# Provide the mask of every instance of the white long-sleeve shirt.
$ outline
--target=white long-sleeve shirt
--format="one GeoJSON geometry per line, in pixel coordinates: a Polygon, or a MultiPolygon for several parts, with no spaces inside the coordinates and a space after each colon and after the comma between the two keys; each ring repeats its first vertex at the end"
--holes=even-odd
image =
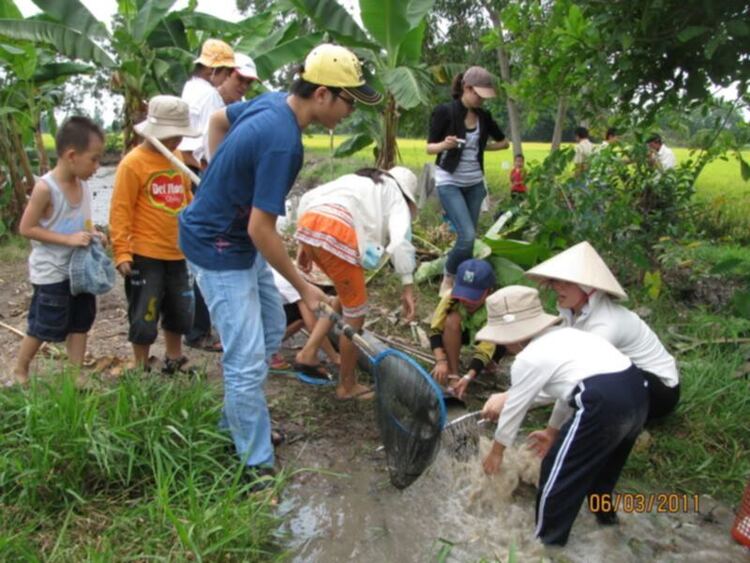
{"type": "Polygon", "coordinates": [[[353,174],[348,174],[311,190],[304,194],[300,200],[297,214],[300,218],[305,212],[324,204],[337,204],[347,209],[352,216],[357,237],[360,256],[364,256],[368,244],[375,244],[385,247],[385,251],[390,255],[395,270],[404,285],[413,283],[413,273],[416,267],[415,250],[411,242],[411,214],[407,203],[401,191],[394,180],[384,177],[381,183],[375,183],[371,179],[353,174]]]}
{"type": "Polygon", "coordinates": [[[639,368],[655,375],[668,387],[674,387],[679,384],[679,374],[676,362],[673,356],[669,354],[655,333],[638,315],[624,307],[613,302],[608,295],[598,290],[589,299],[588,303],[582,307],[580,315],[574,317],[570,309],[559,309],[564,325],[600,335],[625,355],[639,368]]]}
{"type": "Polygon", "coordinates": [[[632,365],[630,360],[600,336],[569,327],[552,327],[535,337],[517,356],[511,367],[511,386],[495,432],[495,440],[507,447],[512,445],[527,411],[534,405],[537,398],[541,393],[556,400],[555,406],[549,420],[549,426],[559,429],[573,411],[568,404],[572,390],[579,382],[591,376],[623,371],[632,365]]]}

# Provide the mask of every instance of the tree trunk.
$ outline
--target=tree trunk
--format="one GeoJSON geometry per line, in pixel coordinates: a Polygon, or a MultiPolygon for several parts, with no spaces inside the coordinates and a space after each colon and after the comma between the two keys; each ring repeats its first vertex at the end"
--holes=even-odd
{"type": "Polygon", "coordinates": [[[26,203],[26,191],[22,175],[18,168],[16,157],[9,140],[13,137],[9,121],[4,119],[0,118],[0,155],[6,163],[8,167],[10,186],[12,194],[7,210],[0,209],[2,212],[4,222],[9,229],[15,229],[21,216],[26,203]]]}
{"type": "MultiPolygon", "coordinates": [[[[509,55],[508,51],[505,46],[502,34],[502,23],[500,17],[499,11],[494,10],[489,2],[485,4],[485,8],[488,12],[494,26],[497,28],[500,44],[496,49],[500,72],[502,80],[506,83],[512,83],[509,55]]],[[[522,154],[521,127],[521,123],[520,112],[516,100],[509,95],[506,95],[506,102],[508,111],[510,132],[510,137],[512,144],[513,154],[522,154]]]]}
{"type": "Polygon", "coordinates": [[[566,96],[561,96],[558,101],[558,105],[556,115],[555,122],[551,144],[551,151],[557,151],[560,147],[568,103],[566,96]]]}
{"type": "Polygon", "coordinates": [[[376,167],[387,170],[395,165],[397,153],[397,140],[398,116],[396,101],[390,91],[386,96],[386,108],[383,117],[384,124],[383,131],[383,143],[377,159],[376,167]]]}
{"type": "Polygon", "coordinates": [[[14,148],[18,155],[20,161],[20,165],[24,175],[26,183],[26,193],[30,192],[35,183],[35,180],[32,168],[22,141],[21,134],[18,129],[17,125],[11,115],[9,121],[11,128],[12,140],[14,144],[14,148]]]}

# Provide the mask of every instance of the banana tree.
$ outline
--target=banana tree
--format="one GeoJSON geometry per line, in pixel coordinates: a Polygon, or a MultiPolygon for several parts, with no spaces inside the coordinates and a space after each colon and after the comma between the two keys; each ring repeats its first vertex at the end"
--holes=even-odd
{"type": "Polygon", "coordinates": [[[398,156],[397,135],[400,112],[430,103],[431,75],[427,67],[420,62],[426,22],[425,18],[434,4],[434,0],[359,0],[359,6],[364,29],[360,27],[346,10],[334,0],[282,0],[281,6],[292,6],[301,14],[311,19],[318,28],[325,31],[338,43],[353,49],[375,69],[375,83],[385,93],[384,108],[379,114],[371,113],[368,117],[360,118],[359,131],[338,149],[337,155],[342,156],[353,153],[375,142],[377,166],[387,168],[393,166],[398,156]]]}

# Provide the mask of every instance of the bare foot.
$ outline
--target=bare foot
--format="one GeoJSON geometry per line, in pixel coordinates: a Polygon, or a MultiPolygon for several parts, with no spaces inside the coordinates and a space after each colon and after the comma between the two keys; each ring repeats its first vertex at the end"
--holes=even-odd
{"type": "Polygon", "coordinates": [[[17,385],[22,386],[26,386],[29,382],[29,377],[27,373],[14,372],[8,377],[3,377],[1,385],[4,387],[11,387],[17,385]]]}
{"type": "Polygon", "coordinates": [[[336,398],[340,400],[349,400],[353,399],[362,400],[369,400],[373,399],[375,395],[373,390],[366,386],[357,383],[353,387],[349,389],[339,386],[336,389],[336,398]]]}

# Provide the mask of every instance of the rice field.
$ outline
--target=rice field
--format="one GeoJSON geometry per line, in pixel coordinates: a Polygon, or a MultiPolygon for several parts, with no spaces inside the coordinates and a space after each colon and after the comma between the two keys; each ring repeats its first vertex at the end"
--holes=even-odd
{"type": "MultiPolygon", "coordinates": [[[[750,197],[750,182],[742,181],[738,161],[732,156],[725,161],[717,160],[708,165],[702,173],[697,182],[698,195],[702,199],[708,200],[719,197],[726,198],[730,196],[741,197],[750,197]]],[[[485,152],[485,163],[486,173],[491,189],[507,185],[513,158],[512,150],[485,152]]],[[[432,162],[434,157],[426,154],[424,139],[406,139],[399,139],[399,149],[403,164],[416,170],[420,169],[426,162],[432,162]]],[[[527,166],[545,159],[550,149],[550,143],[523,143],[523,149],[527,166]]],[[[328,154],[330,149],[330,138],[325,135],[306,135],[303,140],[306,149],[321,154],[328,154]]],[[[673,148],[679,163],[690,158],[690,150],[683,148],[673,148]]],[[[372,153],[372,146],[358,152],[355,156],[370,160],[372,153]]],[[[346,140],[347,136],[334,136],[334,147],[338,146],[346,140]]],[[[750,150],[742,153],[746,160],[750,160],[750,150]]]]}

